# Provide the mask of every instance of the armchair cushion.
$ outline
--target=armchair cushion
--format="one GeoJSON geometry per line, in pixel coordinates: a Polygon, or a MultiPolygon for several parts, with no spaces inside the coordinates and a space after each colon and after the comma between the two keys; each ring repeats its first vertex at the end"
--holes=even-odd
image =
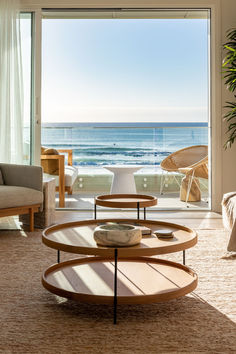
{"type": "MultiPolygon", "coordinates": [[[[78,175],[78,171],[76,167],[70,166],[65,166],[65,187],[72,187],[78,175]]],[[[59,176],[55,176],[56,185],[58,188],[59,184],[59,176]]],[[[50,178],[51,177],[50,174],[48,174],[44,173],[44,177],[46,177],[50,178]]]]}
{"type": "Polygon", "coordinates": [[[4,183],[4,182],[3,178],[2,173],[0,168],[0,185],[3,185],[4,183]]]}
{"type": "MultiPolygon", "coordinates": [[[[52,175],[59,175],[59,161],[57,160],[50,159],[48,160],[42,160],[41,163],[45,174],[46,173],[52,175]]],[[[49,149],[41,147],[41,154],[46,155],[59,155],[59,153],[56,149],[48,148],[49,149]]]]}
{"type": "Polygon", "coordinates": [[[0,188],[0,196],[1,194],[0,203],[0,209],[2,209],[18,207],[26,205],[30,205],[41,204],[43,201],[43,193],[34,189],[16,186],[1,185],[0,188]]]}
{"type": "Polygon", "coordinates": [[[0,163],[0,167],[2,174],[4,182],[4,185],[12,186],[16,186],[30,188],[43,192],[42,174],[42,168],[38,166],[22,165],[2,163],[0,163]]]}

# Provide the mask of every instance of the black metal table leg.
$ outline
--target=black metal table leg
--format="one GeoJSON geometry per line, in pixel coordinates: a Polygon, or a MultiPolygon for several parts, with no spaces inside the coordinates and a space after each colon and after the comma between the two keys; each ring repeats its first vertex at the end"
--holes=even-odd
{"type": "Polygon", "coordinates": [[[146,207],[144,207],[144,220],[146,220],[146,207]]]}
{"type": "Polygon", "coordinates": [[[60,263],[60,250],[57,250],[57,263],[60,263]]]}
{"type": "Polygon", "coordinates": [[[97,209],[96,202],[94,202],[94,217],[95,221],[97,217],[97,209]]]}
{"type": "Polygon", "coordinates": [[[185,250],[183,250],[183,265],[185,265],[185,250]]]}
{"type": "Polygon", "coordinates": [[[114,280],[114,302],[113,323],[116,324],[117,322],[117,263],[118,253],[116,248],[114,252],[115,263],[114,280]]]}
{"type": "Polygon", "coordinates": [[[140,204],[141,203],[137,202],[137,219],[141,218],[140,217],[140,204]]]}

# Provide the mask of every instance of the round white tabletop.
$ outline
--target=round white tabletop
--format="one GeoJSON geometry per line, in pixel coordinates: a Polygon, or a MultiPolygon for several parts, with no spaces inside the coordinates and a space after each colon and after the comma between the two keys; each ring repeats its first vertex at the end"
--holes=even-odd
{"type": "Polygon", "coordinates": [[[106,169],[113,173],[113,177],[112,184],[110,192],[112,194],[136,194],[137,192],[133,173],[144,167],[141,165],[107,165],[102,167],[106,169]]]}

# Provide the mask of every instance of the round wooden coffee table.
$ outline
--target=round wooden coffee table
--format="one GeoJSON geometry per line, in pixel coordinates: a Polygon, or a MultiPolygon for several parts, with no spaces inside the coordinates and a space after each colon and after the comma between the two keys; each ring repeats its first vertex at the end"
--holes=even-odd
{"type": "Polygon", "coordinates": [[[94,217],[96,220],[97,216],[97,205],[105,207],[116,208],[136,208],[137,210],[137,219],[141,218],[140,217],[140,208],[143,208],[144,212],[144,221],[146,218],[146,207],[149,207],[157,205],[157,198],[153,196],[148,195],[134,194],[110,194],[108,195],[102,195],[95,197],[94,204],[94,217]]]}
{"type": "Polygon", "coordinates": [[[137,224],[137,219],[99,219],[74,222],[52,226],[43,231],[42,240],[44,244],[58,251],[58,264],[54,264],[45,271],[42,278],[43,286],[52,293],[64,297],[80,301],[93,303],[114,304],[114,323],[116,323],[117,304],[140,304],[165,301],[182,296],[194,290],[197,285],[197,274],[187,266],[177,263],[150,257],[154,255],[166,254],[179,251],[184,251],[197,243],[197,235],[193,230],[180,225],[164,222],[139,220],[138,223],[149,228],[153,231],[159,229],[172,228],[174,237],[170,239],[158,239],[154,233],[143,237],[140,244],[132,247],[102,247],[97,245],[93,237],[93,231],[96,226],[109,222],[137,224]],[[60,251],[95,256],[76,259],[60,263],[60,251]]]}

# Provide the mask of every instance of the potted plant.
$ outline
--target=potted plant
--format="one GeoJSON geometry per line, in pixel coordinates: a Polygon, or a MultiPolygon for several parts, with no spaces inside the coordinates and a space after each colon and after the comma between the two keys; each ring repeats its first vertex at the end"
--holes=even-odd
{"type": "Polygon", "coordinates": [[[236,29],[232,29],[227,32],[227,37],[228,41],[223,45],[223,48],[226,52],[226,54],[222,64],[223,70],[223,74],[225,81],[228,90],[233,93],[234,101],[230,102],[228,100],[226,105],[227,111],[224,115],[224,120],[227,122],[228,126],[226,133],[228,133],[227,140],[224,145],[225,148],[231,147],[234,142],[236,138],[236,96],[234,92],[236,88],[236,29]]]}

